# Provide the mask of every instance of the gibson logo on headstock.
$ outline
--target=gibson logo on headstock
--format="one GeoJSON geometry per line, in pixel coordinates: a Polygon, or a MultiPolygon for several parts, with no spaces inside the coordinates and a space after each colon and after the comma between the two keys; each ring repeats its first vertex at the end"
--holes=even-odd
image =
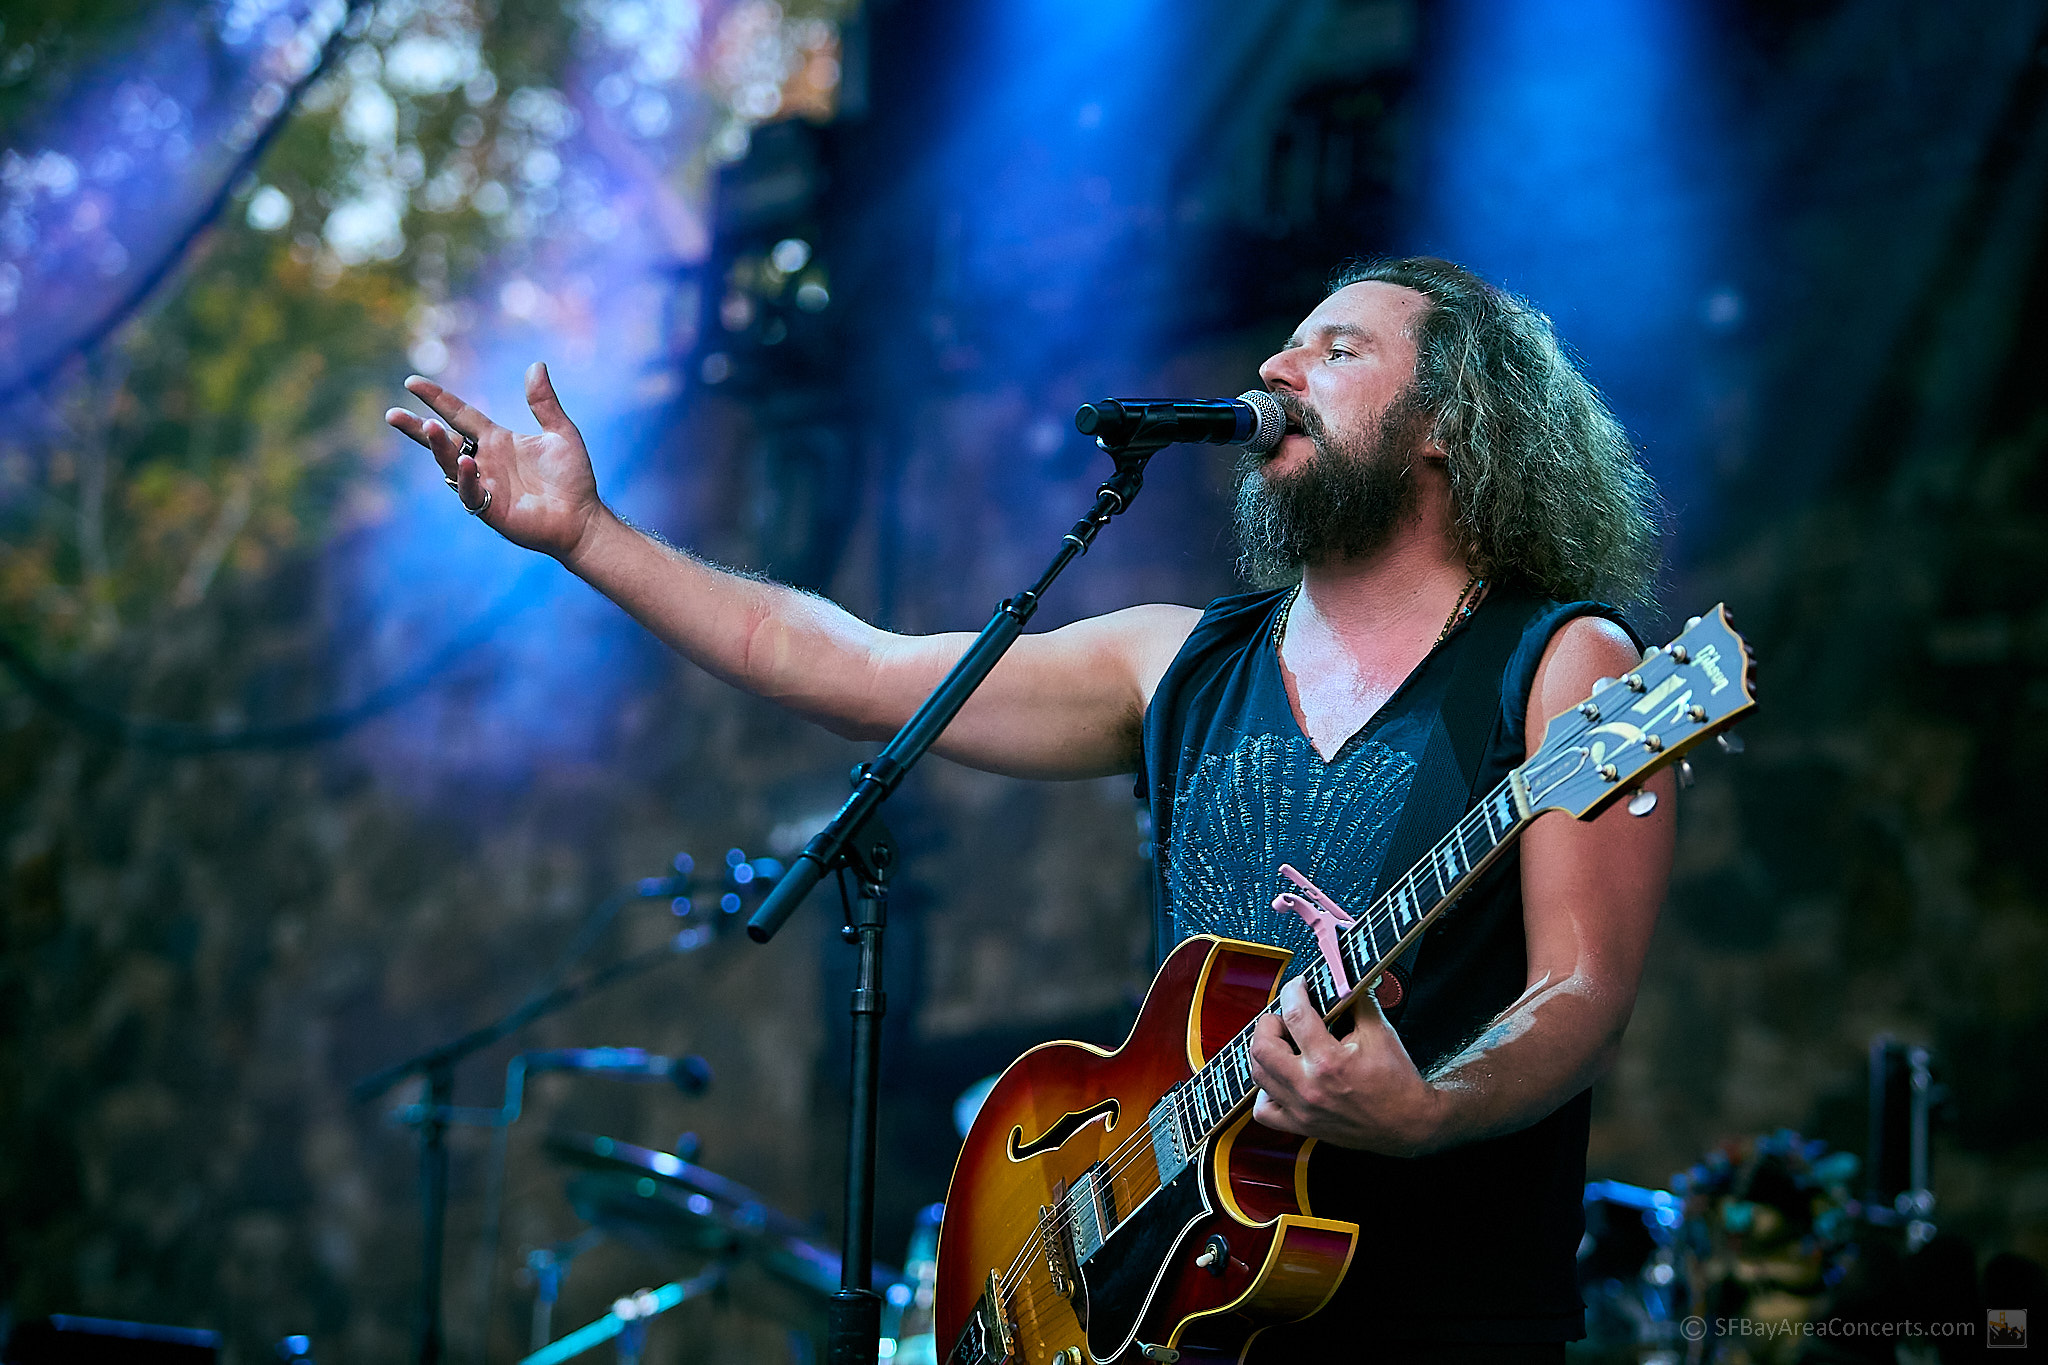
{"type": "Polygon", "coordinates": [[[1730,680],[1718,663],[1720,657],[1717,645],[1706,645],[1693,657],[1713,683],[1709,695],[1716,695],[1728,685],[1730,680]]]}

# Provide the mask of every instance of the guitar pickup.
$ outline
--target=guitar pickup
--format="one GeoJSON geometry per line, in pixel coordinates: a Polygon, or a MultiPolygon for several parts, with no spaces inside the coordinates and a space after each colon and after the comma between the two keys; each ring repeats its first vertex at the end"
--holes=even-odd
{"type": "Polygon", "coordinates": [[[1120,1219],[1115,1200],[1114,1182],[1098,1162],[1078,1177],[1076,1181],[1059,1195],[1059,1205],[1067,1212],[1065,1242],[1069,1245],[1074,1263],[1086,1263],[1115,1229],[1120,1219]]]}

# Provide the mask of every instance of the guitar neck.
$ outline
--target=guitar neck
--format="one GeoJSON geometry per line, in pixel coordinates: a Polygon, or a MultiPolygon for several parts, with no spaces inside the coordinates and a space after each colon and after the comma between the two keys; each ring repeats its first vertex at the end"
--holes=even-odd
{"type": "Polygon", "coordinates": [[[1328,963],[1319,958],[1303,975],[1311,1000],[1327,1019],[1347,1008],[1365,986],[1395,962],[1437,917],[1507,850],[1532,818],[1518,769],[1462,817],[1425,856],[1399,878],[1339,937],[1340,953],[1352,988],[1338,992],[1328,963]]]}
{"type": "MultiPolygon", "coordinates": [[[[1409,948],[1437,917],[1505,853],[1534,817],[1521,769],[1516,769],[1477,804],[1338,937],[1339,951],[1351,987],[1339,992],[1328,963],[1319,958],[1300,975],[1310,1001],[1327,1020],[1341,1013],[1409,948]]],[[[1187,1151],[1193,1151],[1255,1093],[1248,1057],[1253,1026],[1248,1025],[1181,1086],[1181,1102],[1173,1107],[1187,1151]]]]}

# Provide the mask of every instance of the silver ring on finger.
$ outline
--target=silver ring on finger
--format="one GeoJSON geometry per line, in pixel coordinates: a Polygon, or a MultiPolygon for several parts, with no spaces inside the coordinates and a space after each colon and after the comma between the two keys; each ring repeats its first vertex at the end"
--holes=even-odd
{"type": "Polygon", "coordinates": [[[474,437],[465,436],[458,452],[458,460],[465,456],[475,459],[478,451],[478,446],[474,437]]]}
{"type": "Polygon", "coordinates": [[[444,483],[452,490],[457,490],[459,495],[459,485],[456,479],[444,475],[444,483]]]}
{"type": "Polygon", "coordinates": [[[479,517],[492,506],[493,495],[489,488],[484,489],[485,496],[482,502],[475,507],[471,507],[464,503],[465,511],[473,517],[479,517]]]}

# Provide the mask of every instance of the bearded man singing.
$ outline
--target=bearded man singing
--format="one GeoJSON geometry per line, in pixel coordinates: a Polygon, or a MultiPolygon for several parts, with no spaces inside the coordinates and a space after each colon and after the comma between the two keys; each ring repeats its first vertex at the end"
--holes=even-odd
{"type": "MultiPolygon", "coordinates": [[[[940,753],[989,771],[1048,779],[1137,772],[1159,831],[1159,954],[1193,933],[1215,933],[1294,949],[1296,973],[1319,951],[1304,921],[1274,908],[1275,868],[1289,862],[1340,905],[1360,908],[1539,743],[1544,723],[1638,661],[1638,646],[1614,607],[1646,596],[1655,561],[1654,494],[1623,433],[1535,309],[1448,262],[1423,258],[1355,265],[1259,372],[1290,417],[1286,438],[1242,473],[1236,517],[1247,574],[1282,586],[1208,606],[1138,606],[1019,640],[943,736],[940,753]]],[[[1584,1328],[1574,1281],[1591,1085],[1612,1060],[1629,1015],[1671,862],[1673,805],[1665,773],[1647,784],[1661,798],[1647,819],[1613,809],[1589,823],[1549,814],[1429,931],[1403,969],[1393,1019],[1369,991],[1336,1037],[1290,979],[1252,1046],[1258,1122],[1319,1139],[1310,1199],[1319,1214],[1364,1224],[1346,1280],[1320,1314],[1255,1338],[1249,1360],[1555,1362],[1584,1328]]],[[[874,629],[818,597],[714,568],[623,523],[600,501],[581,437],[537,364],[526,378],[539,435],[513,434],[429,379],[406,384],[441,420],[392,409],[388,421],[431,451],[467,508],[514,543],[552,555],[701,667],[854,739],[888,738],[961,655],[970,635],[901,636],[874,629]]]]}

